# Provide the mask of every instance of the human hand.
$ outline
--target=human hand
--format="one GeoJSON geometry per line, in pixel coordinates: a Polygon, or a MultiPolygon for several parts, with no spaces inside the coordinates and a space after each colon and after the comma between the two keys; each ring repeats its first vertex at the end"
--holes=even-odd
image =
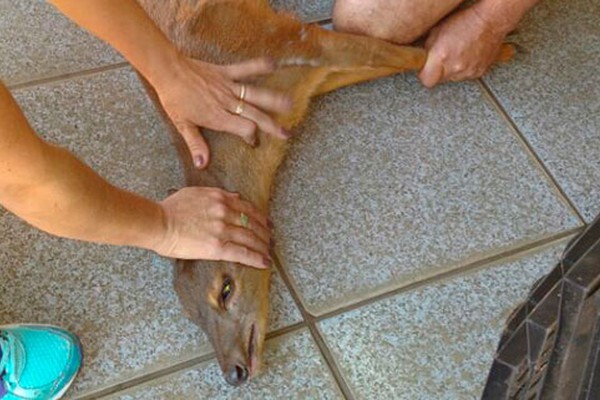
{"type": "Polygon", "coordinates": [[[504,30],[499,29],[485,19],[473,8],[468,8],[451,16],[432,29],[424,46],[428,51],[428,56],[425,65],[419,74],[419,78],[425,87],[432,87],[439,83],[447,81],[458,81],[482,77],[499,55],[503,41],[506,35],[504,30]]]}
{"type": "Polygon", "coordinates": [[[210,150],[200,131],[200,127],[227,132],[237,135],[250,145],[256,145],[256,128],[266,133],[284,139],[288,138],[292,135],[280,126],[268,113],[282,113],[290,111],[293,102],[286,95],[251,85],[245,85],[246,91],[242,114],[235,115],[243,85],[238,82],[252,77],[273,72],[275,65],[264,58],[226,66],[222,66],[206,63],[179,55],[178,61],[174,63],[171,72],[152,83],[166,112],[185,141],[191,153],[194,164],[197,168],[204,168],[209,164],[210,150]]]}
{"type": "Polygon", "coordinates": [[[165,217],[165,232],[152,249],[161,255],[174,258],[187,259],[221,260],[239,263],[262,269],[267,268],[271,265],[271,259],[269,254],[271,234],[267,218],[251,204],[240,199],[240,195],[215,188],[189,187],[180,190],[160,203],[165,217]]]}

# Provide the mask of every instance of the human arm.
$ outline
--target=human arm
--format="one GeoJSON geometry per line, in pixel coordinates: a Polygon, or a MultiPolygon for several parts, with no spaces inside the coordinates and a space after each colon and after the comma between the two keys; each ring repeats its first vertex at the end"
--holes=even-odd
{"type": "Polygon", "coordinates": [[[228,66],[219,66],[191,59],[182,55],[153,22],[137,2],[133,0],[50,0],[58,9],[78,24],[113,46],[146,78],[155,89],[164,108],[190,149],[195,165],[200,168],[207,167],[209,160],[209,149],[201,134],[199,127],[228,132],[238,135],[251,145],[255,142],[255,131],[258,127],[266,133],[282,138],[287,138],[291,135],[281,127],[264,111],[285,112],[291,107],[290,100],[284,95],[254,86],[248,88],[246,98],[247,106],[242,116],[234,115],[242,85],[238,81],[253,76],[273,72],[274,66],[266,60],[256,60],[228,66]]]}
{"type": "Polygon", "coordinates": [[[428,57],[425,65],[418,76],[425,86],[430,87],[445,81],[457,81],[481,77],[488,70],[499,54],[501,45],[508,34],[515,29],[519,22],[524,16],[539,0],[480,0],[472,6],[453,14],[441,22],[430,31],[425,46],[428,51],[428,57]]]}
{"type": "Polygon", "coordinates": [[[50,144],[36,135],[7,89],[0,82],[0,203],[7,209],[36,227],[52,234],[73,239],[118,245],[128,245],[153,250],[165,256],[196,259],[223,259],[263,268],[268,262],[269,232],[265,218],[247,203],[241,201],[237,196],[216,189],[200,188],[187,188],[158,203],[114,187],[66,150],[50,144]],[[251,217],[251,229],[241,229],[234,224],[242,211],[251,217]]]}

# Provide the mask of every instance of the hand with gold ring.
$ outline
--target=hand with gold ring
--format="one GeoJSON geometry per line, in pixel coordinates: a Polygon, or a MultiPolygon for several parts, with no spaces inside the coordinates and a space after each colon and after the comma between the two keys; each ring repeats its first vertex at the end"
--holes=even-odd
{"type": "Polygon", "coordinates": [[[179,55],[167,71],[161,74],[155,74],[155,79],[151,81],[166,112],[189,147],[196,168],[205,168],[209,162],[209,149],[200,131],[201,127],[231,133],[240,137],[251,146],[256,144],[256,129],[283,139],[289,138],[291,133],[284,129],[271,117],[269,113],[286,113],[292,109],[292,101],[287,95],[253,85],[240,83],[250,78],[274,72],[275,67],[274,63],[266,59],[253,60],[231,65],[221,66],[195,60],[179,55]]]}
{"type": "Polygon", "coordinates": [[[151,248],[162,255],[175,258],[190,259],[224,260],[260,268],[268,268],[271,264],[270,251],[272,246],[270,221],[251,204],[241,199],[239,195],[216,188],[188,187],[176,192],[160,203],[165,219],[163,235],[158,235],[159,241],[151,248]]]}

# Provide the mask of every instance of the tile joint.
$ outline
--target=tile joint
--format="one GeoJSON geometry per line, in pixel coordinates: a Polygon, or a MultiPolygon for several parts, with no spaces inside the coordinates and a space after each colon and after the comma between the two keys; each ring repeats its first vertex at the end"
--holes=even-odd
{"type": "Polygon", "coordinates": [[[499,253],[484,257],[469,263],[411,283],[362,300],[313,317],[316,323],[355,310],[400,294],[459,277],[459,276],[495,266],[505,260],[512,258],[524,256],[528,253],[534,252],[551,245],[565,240],[570,237],[583,231],[586,227],[582,226],[563,231],[557,234],[510,249],[499,253]]]}
{"type": "MultiPolygon", "coordinates": [[[[148,373],[133,377],[130,379],[99,389],[91,389],[80,394],[73,395],[75,400],[87,400],[111,397],[120,393],[170,375],[173,375],[198,366],[214,359],[216,355],[213,350],[207,353],[148,373]]],[[[266,340],[273,339],[299,330],[306,327],[305,322],[299,322],[294,324],[280,328],[270,332],[266,335],[266,340]]]]}
{"type": "Polygon", "coordinates": [[[8,90],[13,91],[22,90],[53,83],[58,83],[69,80],[79,78],[92,76],[98,74],[123,68],[128,67],[130,63],[124,62],[111,64],[89,69],[66,73],[44,78],[37,79],[29,81],[21,82],[14,84],[7,84],[8,90]]]}
{"type": "Polygon", "coordinates": [[[584,230],[586,226],[579,226],[536,241],[530,242],[512,249],[480,259],[456,268],[390,291],[371,297],[350,305],[344,306],[325,314],[314,316],[308,312],[302,303],[299,295],[296,291],[287,272],[277,256],[274,257],[275,263],[281,275],[304,319],[309,330],[343,395],[347,399],[354,399],[352,392],[333,355],[317,326],[319,322],[368,305],[402,293],[449,279],[455,278],[466,273],[470,273],[496,265],[505,259],[524,256],[528,253],[535,252],[558,242],[564,241],[568,238],[584,230]]]}
{"type": "Polygon", "coordinates": [[[299,294],[295,290],[287,273],[276,253],[273,258],[276,266],[280,274],[300,312],[320,352],[341,392],[345,399],[350,400],[355,399],[343,375],[338,367],[332,354],[324,339],[316,326],[316,318],[309,313],[301,302],[299,294]]]}
{"type": "Polygon", "coordinates": [[[566,193],[535,150],[508,112],[494,93],[490,85],[481,79],[476,79],[480,89],[492,104],[497,111],[509,126],[512,132],[521,143],[525,149],[533,159],[537,166],[547,178],[563,202],[575,215],[581,224],[586,224],[586,221],[574,203],[566,193]]]}

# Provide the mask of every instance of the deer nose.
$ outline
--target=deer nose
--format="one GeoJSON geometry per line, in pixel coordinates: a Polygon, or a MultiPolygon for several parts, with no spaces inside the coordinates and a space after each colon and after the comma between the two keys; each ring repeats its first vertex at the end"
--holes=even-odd
{"type": "Polygon", "coordinates": [[[244,383],[248,380],[249,373],[248,368],[244,366],[237,365],[231,368],[225,373],[225,378],[228,383],[233,386],[238,386],[244,383]]]}

